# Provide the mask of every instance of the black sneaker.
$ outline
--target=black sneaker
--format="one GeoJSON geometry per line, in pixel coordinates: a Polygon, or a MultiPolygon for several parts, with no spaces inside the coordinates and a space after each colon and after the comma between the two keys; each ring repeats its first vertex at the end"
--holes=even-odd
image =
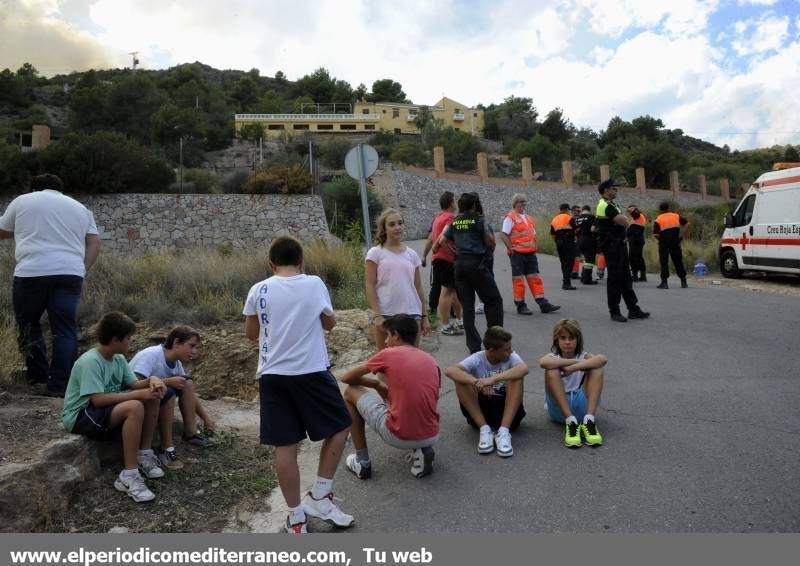
{"type": "Polygon", "coordinates": [[[522,302],[523,303],[517,303],[516,305],[517,309],[517,313],[521,315],[531,315],[534,313],[527,307],[526,303],[522,302]]]}
{"type": "Polygon", "coordinates": [[[555,305],[545,300],[539,304],[540,310],[544,315],[545,314],[559,310],[561,308],[560,305],[555,305]]]}
{"type": "Polygon", "coordinates": [[[576,290],[578,289],[569,282],[562,284],[562,290],[576,290]]]}
{"type": "Polygon", "coordinates": [[[686,279],[684,278],[685,279],[681,279],[681,288],[688,288],[688,284],[686,279]]]}
{"type": "Polygon", "coordinates": [[[637,310],[629,311],[628,316],[629,319],[645,319],[650,317],[650,313],[644,311],[640,309],[635,309],[637,310]]]}
{"type": "Polygon", "coordinates": [[[668,289],[668,284],[666,280],[662,280],[662,282],[655,288],[660,289],[668,289]]]}
{"type": "Polygon", "coordinates": [[[627,322],[628,319],[624,316],[619,313],[615,313],[611,314],[611,320],[617,322],[627,322]]]}

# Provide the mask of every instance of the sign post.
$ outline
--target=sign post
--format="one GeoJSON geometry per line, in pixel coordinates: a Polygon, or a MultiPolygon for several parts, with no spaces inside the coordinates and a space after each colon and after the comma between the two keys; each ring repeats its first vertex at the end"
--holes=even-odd
{"type": "Polygon", "coordinates": [[[369,215],[367,192],[366,180],[376,172],[379,161],[379,157],[377,151],[370,145],[359,143],[348,151],[345,158],[345,167],[349,175],[353,178],[359,181],[360,192],[363,216],[363,221],[365,240],[368,249],[371,247],[371,225],[369,215]]]}

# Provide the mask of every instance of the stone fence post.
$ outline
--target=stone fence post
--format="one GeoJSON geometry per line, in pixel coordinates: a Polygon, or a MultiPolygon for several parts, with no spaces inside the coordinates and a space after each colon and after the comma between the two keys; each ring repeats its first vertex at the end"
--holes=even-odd
{"type": "Polygon", "coordinates": [[[562,181],[566,187],[572,187],[574,180],[572,166],[570,161],[562,161],[562,181]]]}
{"type": "Polygon", "coordinates": [[[482,183],[486,182],[489,176],[488,167],[488,156],[486,152],[479,152],[477,155],[477,169],[482,183]]]}
{"type": "Polygon", "coordinates": [[[602,164],[604,165],[600,165],[600,181],[603,182],[609,179],[610,179],[610,166],[606,164],[602,164]]]}
{"type": "Polygon", "coordinates": [[[669,179],[670,190],[675,198],[678,196],[680,189],[679,180],[679,176],[677,171],[674,170],[670,172],[669,179]]]}
{"type": "Polygon", "coordinates": [[[530,157],[523,157],[521,160],[522,172],[522,176],[523,180],[527,185],[531,185],[533,180],[532,162],[530,157]]]}
{"type": "Polygon", "coordinates": [[[720,193],[722,198],[726,200],[730,200],[731,198],[730,191],[729,182],[727,178],[721,178],[719,184],[720,182],[720,193]]]}
{"type": "Polygon", "coordinates": [[[646,184],[645,169],[641,167],[635,169],[636,181],[636,188],[643,194],[646,190],[646,184]]]}
{"type": "Polygon", "coordinates": [[[700,194],[702,199],[706,199],[707,195],[706,175],[698,175],[698,183],[700,194]]]}
{"type": "Polygon", "coordinates": [[[434,163],[434,169],[437,177],[442,177],[445,173],[445,163],[444,150],[442,146],[436,146],[433,151],[434,163]]]}

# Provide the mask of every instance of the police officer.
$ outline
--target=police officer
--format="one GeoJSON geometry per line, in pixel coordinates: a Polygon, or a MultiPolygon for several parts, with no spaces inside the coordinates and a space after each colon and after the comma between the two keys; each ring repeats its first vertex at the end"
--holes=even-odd
{"type": "Polygon", "coordinates": [[[580,277],[582,284],[592,285],[598,283],[593,279],[592,274],[597,252],[596,235],[593,229],[595,226],[595,217],[591,211],[591,207],[584,205],[581,214],[575,218],[577,241],[579,249],[583,256],[583,266],[580,277]]]}
{"type": "Polygon", "coordinates": [[[571,208],[569,204],[564,203],[559,206],[560,213],[551,220],[550,232],[556,243],[557,250],[561,265],[562,277],[562,290],[576,290],[571,281],[571,276],[576,255],[575,233],[576,225],[575,220],[571,214],[571,208]]]}
{"type": "Polygon", "coordinates": [[[628,319],[643,319],[649,317],[650,313],[643,311],[638,305],[638,299],[633,289],[629,263],[626,239],[627,218],[614,203],[617,195],[617,188],[611,178],[601,183],[598,187],[601,197],[597,205],[596,214],[598,234],[598,246],[603,251],[609,272],[607,286],[607,299],[609,312],[612,320],[618,322],[627,322],[628,319]],[[619,305],[621,297],[625,301],[628,311],[628,318],[621,314],[619,305]]]}
{"type": "Polygon", "coordinates": [[[463,309],[463,323],[466,336],[466,344],[471,354],[481,350],[481,336],[475,327],[475,293],[484,304],[484,311],[488,327],[503,325],[503,301],[486,261],[487,250],[493,250],[496,244],[495,238],[479,211],[481,210],[479,198],[476,193],[463,193],[458,200],[458,214],[449,226],[443,232],[434,246],[434,252],[440,246],[453,244],[456,253],[454,271],[456,292],[463,309]]]}
{"type": "Polygon", "coordinates": [[[681,243],[689,223],[687,219],[674,212],[670,212],[670,204],[667,200],[659,204],[660,215],[655,219],[653,233],[658,240],[659,246],[659,253],[661,282],[656,288],[661,289],[668,289],[667,281],[669,276],[669,258],[672,258],[676,274],[681,279],[681,288],[687,288],[686,272],[683,262],[681,243]]]}
{"type": "Polygon", "coordinates": [[[627,210],[631,218],[627,231],[627,236],[629,248],[629,255],[630,267],[633,282],[646,281],[646,267],[643,252],[643,248],[645,244],[645,228],[647,220],[645,215],[639,210],[637,206],[631,205],[627,210]]]}

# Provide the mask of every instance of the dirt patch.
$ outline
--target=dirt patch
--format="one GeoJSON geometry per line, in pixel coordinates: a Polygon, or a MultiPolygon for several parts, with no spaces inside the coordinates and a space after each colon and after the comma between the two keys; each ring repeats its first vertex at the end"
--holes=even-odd
{"type": "Polygon", "coordinates": [[[26,463],[35,460],[39,449],[51,440],[64,435],[60,417],[63,400],[31,395],[14,389],[0,390],[0,461],[0,465],[11,463],[26,463]]]}
{"type": "Polygon", "coordinates": [[[179,470],[168,470],[164,478],[146,481],[157,498],[152,502],[139,505],[112,487],[118,472],[117,466],[105,470],[93,480],[85,484],[62,521],[54,523],[54,532],[107,532],[114,527],[124,527],[130,532],[219,532],[230,524],[231,516],[256,511],[277,483],[273,463],[272,450],[259,444],[252,439],[228,431],[216,435],[217,445],[213,448],[199,449],[178,443],[178,450],[185,467],[179,470]]]}
{"type": "Polygon", "coordinates": [[[701,278],[690,276],[689,281],[698,285],[719,286],[757,292],[789,296],[800,296],[800,277],[792,275],[754,273],[747,273],[742,279],[730,279],[717,274],[701,278]]]}

